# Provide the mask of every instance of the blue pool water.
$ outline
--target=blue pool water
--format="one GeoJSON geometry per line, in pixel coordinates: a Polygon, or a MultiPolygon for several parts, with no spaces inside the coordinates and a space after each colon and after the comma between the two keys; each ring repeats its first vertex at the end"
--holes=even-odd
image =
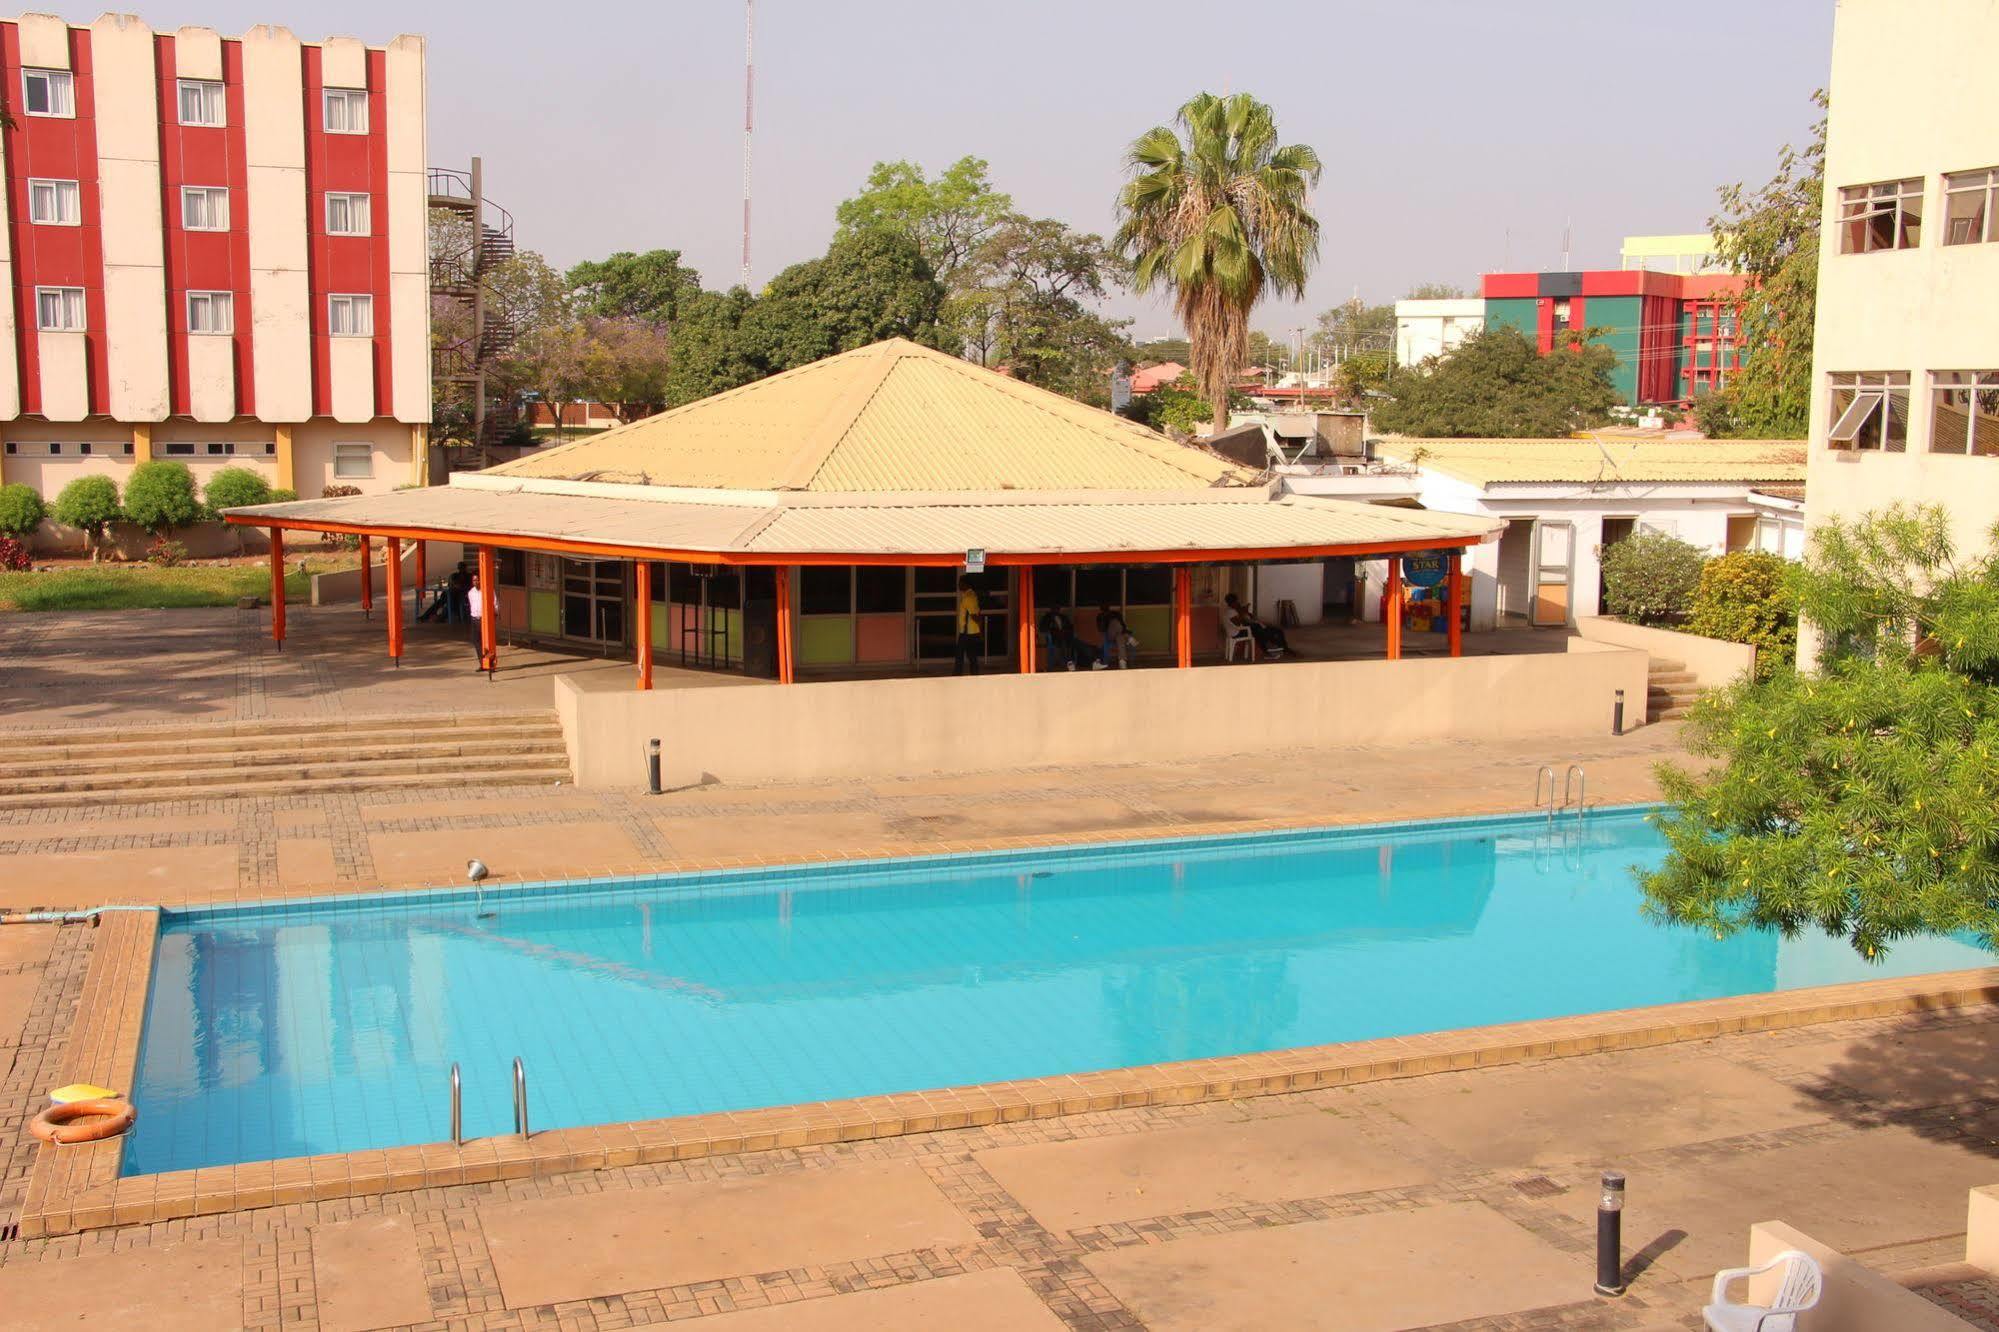
{"type": "Polygon", "coordinates": [[[1630,868],[1658,862],[1663,841],[1638,811],[1611,811],[1556,834],[1540,819],[1483,820],[535,888],[486,894],[486,918],[468,894],[172,913],[162,919],[136,1092],[140,1115],[123,1160],[129,1174],[445,1140],[450,1064],[462,1064],[468,1137],[511,1130],[510,1061],[524,1057],[536,1127],[584,1125],[990,1081],[1392,1035],[1980,965],[1990,957],[1949,938],[1901,944],[1871,969],[1838,940],[1748,935],[1724,940],[1643,920],[1630,868]]]}

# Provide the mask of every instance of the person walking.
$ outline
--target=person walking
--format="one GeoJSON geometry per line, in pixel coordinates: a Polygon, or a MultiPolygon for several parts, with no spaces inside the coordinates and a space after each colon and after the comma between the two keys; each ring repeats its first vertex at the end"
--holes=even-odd
{"type": "Polygon", "coordinates": [[[982,651],[983,625],[982,607],[978,593],[969,576],[960,576],[956,617],[956,657],[953,675],[979,674],[982,651]]]}

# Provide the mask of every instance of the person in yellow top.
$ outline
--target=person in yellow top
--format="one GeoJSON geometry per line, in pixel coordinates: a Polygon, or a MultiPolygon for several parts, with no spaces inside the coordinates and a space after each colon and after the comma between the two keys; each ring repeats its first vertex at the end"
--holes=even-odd
{"type": "Polygon", "coordinates": [[[978,593],[969,576],[960,576],[956,621],[957,636],[954,675],[979,674],[982,651],[983,625],[982,608],[978,593]]]}

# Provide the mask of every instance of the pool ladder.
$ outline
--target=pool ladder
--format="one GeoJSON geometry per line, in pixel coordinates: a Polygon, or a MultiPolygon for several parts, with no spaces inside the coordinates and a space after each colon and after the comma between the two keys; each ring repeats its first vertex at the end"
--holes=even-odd
{"type": "MultiPolygon", "coordinates": [[[[528,1113],[527,1084],[523,1060],[516,1055],[512,1067],[512,1083],[515,1132],[525,1141],[530,1137],[528,1113]]],[[[460,1065],[455,1061],[451,1066],[449,1079],[450,1091],[449,1125],[450,1139],[454,1145],[462,1146],[464,1140],[462,1128],[462,1081],[460,1065]]]]}
{"type": "Polygon", "coordinates": [[[1559,814],[1574,806],[1576,821],[1581,822],[1587,814],[1587,794],[1586,773],[1581,765],[1572,763],[1568,767],[1563,778],[1559,805],[1557,799],[1554,767],[1545,764],[1537,770],[1533,804],[1536,809],[1545,809],[1548,822],[1552,825],[1559,814]]]}

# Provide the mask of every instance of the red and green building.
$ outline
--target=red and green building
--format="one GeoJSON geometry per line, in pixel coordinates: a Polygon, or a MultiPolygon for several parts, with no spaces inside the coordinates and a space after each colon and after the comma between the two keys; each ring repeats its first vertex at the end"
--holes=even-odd
{"type": "Polygon", "coordinates": [[[1554,349],[1565,333],[1589,331],[1588,341],[1609,348],[1616,358],[1611,381],[1628,405],[1683,404],[1726,383],[1740,365],[1741,351],[1736,304],[1744,280],[1737,275],[1685,274],[1639,270],[1600,271],[1487,274],[1483,280],[1486,328],[1511,327],[1534,339],[1544,354],[1554,349]]]}

